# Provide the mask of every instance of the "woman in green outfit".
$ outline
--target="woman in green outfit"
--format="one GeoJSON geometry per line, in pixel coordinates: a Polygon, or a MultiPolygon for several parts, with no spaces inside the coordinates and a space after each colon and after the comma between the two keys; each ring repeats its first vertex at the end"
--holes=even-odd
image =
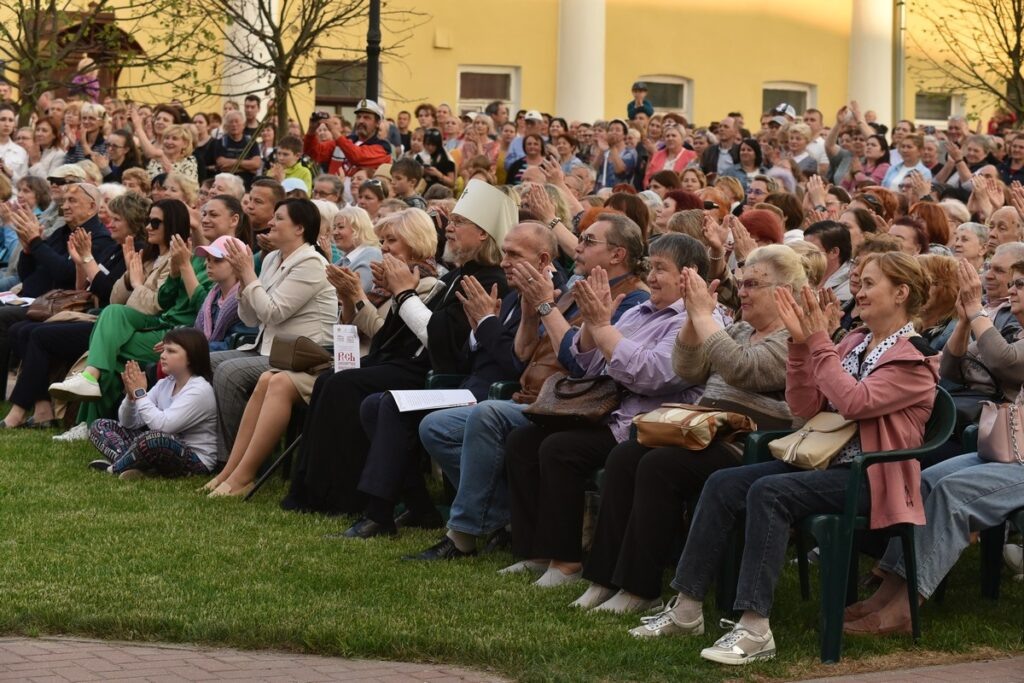
{"type": "MultiPolygon", "coordinates": [[[[192,256],[186,242],[190,233],[189,213],[185,204],[176,199],[166,199],[153,203],[147,228],[148,233],[162,230],[170,246],[170,273],[157,292],[158,313],[150,314],[122,305],[111,305],[103,310],[92,331],[86,367],[83,371],[50,386],[49,391],[53,398],[84,401],[77,420],[89,424],[97,419],[114,416],[123,391],[120,375],[129,359],[143,364],[153,362],[158,358],[157,347],[167,330],[180,326],[192,326],[210,287],[205,270],[205,259],[192,256]]],[[[143,281],[141,257],[134,255],[127,264],[127,280],[132,284],[143,281]]]]}

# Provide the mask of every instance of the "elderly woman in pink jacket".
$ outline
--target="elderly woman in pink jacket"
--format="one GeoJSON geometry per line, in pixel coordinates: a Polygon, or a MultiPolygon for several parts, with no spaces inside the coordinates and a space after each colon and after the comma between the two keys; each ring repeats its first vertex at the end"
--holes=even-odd
{"type": "MultiPolygon", "coordinates": [[[[794,415],[807,419],[822,411],[832,411],[858,423],[858,432],[824,470],[801,470],[780,461],[722,470],[710,476],[702,492],[672,586],[680,592],[664,611],[630,632],[637,637],[700,634],[705,630],[701,604],[728,544],[727,533],[741,514],[746,516],[745,544],[734,608],[743,614],[732,630],[700,654],[705,659],[726,664],[740,664],[773,657],[777,648],[768,623],[774,592],[782,568],[791,525],[810,514],[842,512],[852,459],[860,453],[917,447],[922,443],[925,425],[933,406],[938,375],[938,355],[914,331],[911,320],[928,298],[928,277],[914,258],[901,253],[872,254],[864,260],[861,273],[862,287],[856,296],[865,325],[834,347],[827,334],[827,317],[809,286],[804,288],[802,309],[787,289],[776,287],[774,293],[781,317],[790,334],[786,398],[794,415]]],[[[869,469],[870,501],[862,499],[860,513],[870,515],[871,529],[898,523],[924,524],[918,461],[881,464],[869,469]]]]}

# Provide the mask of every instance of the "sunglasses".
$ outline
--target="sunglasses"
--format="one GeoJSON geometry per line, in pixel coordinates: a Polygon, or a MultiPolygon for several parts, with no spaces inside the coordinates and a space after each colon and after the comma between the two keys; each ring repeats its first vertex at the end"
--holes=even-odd
{"type": "Polygon", "coordinates": [[[590,234],[586,233],[580,238],[580,243],[585,246],[590,246],[598,244],[604,244],[613,247],[618,246],[613,243],[605,240],[601,240],[597,239],[590,234]]]}
{"type": "Polygon", "coordinates": [[[756,280],[743,280],[738,282],[738,290],[752,290],[775,286],[775,283],[763,283],[756,280]]]}
{"type": "Polygon", "coordinates": [[[150,218],[148,222],[148,227],[153,230],[158,229],[164,224],[163,220],[158,218],[150,218]]]}
{"type": "Polygon", "coordinates": [[[1017,278],[1009,281],[1009,288],[1016,289],[1020,291],[1024,291],[1024,278],[1017,278]]]}

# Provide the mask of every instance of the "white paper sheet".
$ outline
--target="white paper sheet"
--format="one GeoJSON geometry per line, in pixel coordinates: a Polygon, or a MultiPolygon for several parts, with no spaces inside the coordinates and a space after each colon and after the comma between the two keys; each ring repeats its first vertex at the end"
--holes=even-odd
{"type": "Polygon", "coordinates": [[[390,391],[401,413],[425,410],[432,410],[463,406],[476,405],[476,399],[469,390],[461,389],[446,389],[442,390],[408,390],[390,391]]]}

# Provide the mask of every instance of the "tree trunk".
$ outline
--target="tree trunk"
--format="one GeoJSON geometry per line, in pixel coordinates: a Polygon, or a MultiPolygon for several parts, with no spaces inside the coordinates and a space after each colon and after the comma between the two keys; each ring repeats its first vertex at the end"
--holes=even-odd
{"type": "Polygon", "coordinates": [[[275,138],[278,142],[287,134],[289,129],[288,120],[288,96],[290,85],[290,75],[283,74],[279,73],[275,80],[274,92],[275,102],[275,109],[273,113],[276,117],[276,125],[275,138]]]}

